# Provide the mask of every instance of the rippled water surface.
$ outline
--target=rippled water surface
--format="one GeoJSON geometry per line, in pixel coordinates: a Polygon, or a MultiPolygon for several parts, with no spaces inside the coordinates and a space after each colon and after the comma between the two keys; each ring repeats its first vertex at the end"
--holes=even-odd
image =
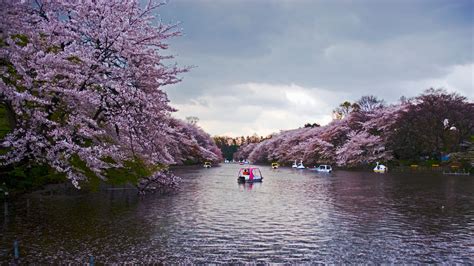
{"type": "Polygon", "coordinates": [[[366,172],[337,171],[331,175],[281,168],[274,171],[267,166],[260,166],[264,176],[264,183],[251,185],[240,185],[235,181],[239,165],[224,165],[210,169],[183,168],[175,170],[183,179],[180,191],[169,195],[149,195],[139,198],[133,190],[111,190],[94,193],[57,193],[53,195],[31,194],[1,205],[0,262],[11,262],[13,241],[18,239],[20,251],[20,262],[88,262],[92,254],[96,263],[109,262],[274,262],[301,263],[305,262],[348,263],[366,262],[381,263],[474,263],[474,176],[445,176],[433,174],[391,173],[383,175],[366,172]]]}

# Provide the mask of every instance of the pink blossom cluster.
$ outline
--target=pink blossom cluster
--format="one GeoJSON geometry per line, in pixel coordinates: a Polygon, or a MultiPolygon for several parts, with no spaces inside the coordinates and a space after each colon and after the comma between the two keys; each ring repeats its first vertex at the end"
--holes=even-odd
{"type": "Polygon", "coordinates": [[[163,4],[153,1],[144,4],[137,0],[64,1],[60,0],[36,1],[7,1],[0,1],[0,102],[12,116],[13,130],[1,142],[2,153],[0,159],[1,165],[10,165],[26,161],[48,164],[57,171],[64,173],[78,188],[80,181],[86,179],[86,172],[90,170],[97,176],[104,177],[103,170],[112,167],[120,167],[123,161],[138,157],[148,164],[178,164],[188,159],[220,160],[221,154],[208,135],[193,125],[171,118],[170,114],[174,111],[161,87],[181,81],[178,75],[189,70],[166,62],[174,57],[165,53],[168,47],[167,40],[180,35],[177,25],[163,24],[154,14],[163,4]],[[86,165],[87,171],[73,163],[75,157],[86,165]]]}
{"type": "Polygon", "coordinates": [[[259,143],[252,143],[242,146],[233,157],[237,159],[247,158],[253,162],[272,162],[289,163],[295,160],[301,160],[308,165],[323,163],[351,167],[381,161],[386,161],[392,159],[392,153],[387,147],[387,141],[393,131],[392,127],[406,109],[405,103],[386,107],[381,107],[368,111],[359,110],[350,113],[341,119],[333,120],[330,124],[321,127],[305,128],[283,131],[259,143]]]}

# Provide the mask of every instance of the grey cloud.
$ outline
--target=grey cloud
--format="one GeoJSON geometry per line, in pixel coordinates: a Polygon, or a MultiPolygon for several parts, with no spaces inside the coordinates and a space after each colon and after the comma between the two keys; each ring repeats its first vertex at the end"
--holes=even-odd
{"type": "MultiPolygon", "coordinates": [[[[473,1],[404,0],[320,1],[269,1],[208,1],[172,0],[160,11],[163,21],[182,21],[185,35],[171,41],[170,53],[179,55],[176,60],[182,65],[197,65],[195,69],[183,76],[183,82],[166,89],[173,103],[182,106],[204,99],[226,96],[222,103],[214,102],[200,103],[200,108],[209,108],[208,113],[201,109],[201,119],[208,119],[217,125],[223,119],[228,119],[227,115],[221,116],[225,108],[232,110],[240,106],[259,106],[269,108],[276,106],[293,111],[283,98],[273,97],[252,97],[252,92],[239,90],[235,85],[251,83],[287,85],[296,84],[308,89],[332,91],[336,96],[327,101],[330,106],[336,106],[342,98],[354,100],[365,94],[374,94],[388,101],[394,101],[402,95],[421,93],[426,87],[413,88],[439,82],[439,87],[453,84],[459,86],[456,90],[468,96],[474,88],[468,78],[462,78],[465,82],[442,82],[443,77],[448,77],[456,66],[471,66],[474,60],[472,11],[474,7],[473,1]]],[[[462,76],[469,72],[461,71],[462,76]]]]}

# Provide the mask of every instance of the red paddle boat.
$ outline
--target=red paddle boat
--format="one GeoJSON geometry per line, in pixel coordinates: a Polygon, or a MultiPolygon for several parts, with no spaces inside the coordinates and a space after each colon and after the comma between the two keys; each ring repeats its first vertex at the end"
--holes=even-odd
{"type": "Polygon", "coordinates": [[[241,168],[238,175],[238,182],[241,183],[245,183],[262,182],[263,178],[263,177],[259,169],[260,168],[255,168],[252,167],[248,168],[241,168]]]}

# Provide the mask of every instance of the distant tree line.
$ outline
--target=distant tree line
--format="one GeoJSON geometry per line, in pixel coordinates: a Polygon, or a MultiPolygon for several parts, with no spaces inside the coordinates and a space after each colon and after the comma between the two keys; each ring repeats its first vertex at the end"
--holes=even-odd
{"type": "Polygon", "coordinates": [[[251,143],[258,143],[266,139],[265,137],[255,134],[251,136],[230,137],[228,136],[214,136],[213,138],[215,143],[220,149],[224,158],[228,160],[232,160],[235,152],[243,145],[247,145],[251,143]]]}
{"type": "Polygon", "coordinates": [[[439,89],[429,89],[417,97],[408,99],[402,96],[399,103],[388,105],[382,100],[374,96],[365,96],[354,102],[345,101],[333,111],[333,121],[325,126],[314,126],[307,124],[302,128],[283,131],[268,138],[258,143],[246,143],[234,154],[234,158],[247,158],[253,162],[267,162],[276,161],[284,163],[302,159],[308,164],[327,163],[348,167],[360,166],[374,163],[378,161],[406,164],[416,163],[430,160],[439,162],[441,158],[451,155],[462,163],[470,167],[473,163],[474,117],[474,104],[465,97],[439,89]]]}

